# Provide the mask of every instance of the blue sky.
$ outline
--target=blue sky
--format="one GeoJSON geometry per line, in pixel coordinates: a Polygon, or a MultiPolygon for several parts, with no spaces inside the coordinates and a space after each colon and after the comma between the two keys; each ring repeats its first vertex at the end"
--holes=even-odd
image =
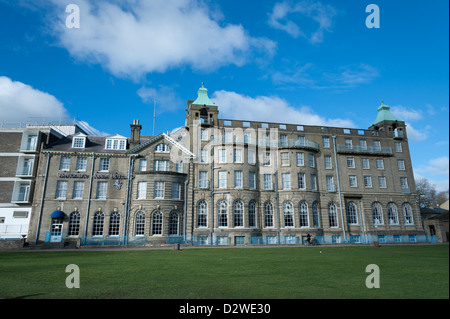
{"type": "Polygon", "coordinates": [[[210,98],[218,104],[221,118],[229,118],[362,128],[368,128],[376,117],[376,110],[383,99],[395,115],[407,123],[414,172],[417,178],[426,177],[441,190],[448,189],[449,163],[449,33],[448,1],[352,0],[295,1],[207,0],[116,0],[106,1],[74,0],[20,1],[0,0],[0,121],[26,120],[32,117],[77,117],[104,134],[120,134],[129,137],[129,125],[135,118],[140,119],[144,135],[152,135],[153,100],[157,98],[157,118],[155,132],[167,131],[183,125],[187,99],[195,99],[202,81],[208,89],[210,98]],[[370,3],[378,4],[380,12],[380,28],[367,28],[365,8],[370,3]],[[80,9],[80,28],[66,28],[66,5],[77,4],[80,9]]]}

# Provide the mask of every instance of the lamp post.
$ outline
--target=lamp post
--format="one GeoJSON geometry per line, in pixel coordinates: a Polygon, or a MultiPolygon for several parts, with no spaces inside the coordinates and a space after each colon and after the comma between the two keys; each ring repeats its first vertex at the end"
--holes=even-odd
{"type": "Polygon", "coordinates": [[[376,236],[376,240],[374,242],[374,246],[378,247],[379,245],[378,241],[378,237],[377,230],[378,226],[380,223],[378,219],[375,220],[375,224],[374,227],[375,225],[376,236]]]}
{"type": "Polygon", "coordinates": [[[21,235],[21,236],[23,240],[23,246],[21,247],[25,247],[25,242],[27,235],[21,235]]]}

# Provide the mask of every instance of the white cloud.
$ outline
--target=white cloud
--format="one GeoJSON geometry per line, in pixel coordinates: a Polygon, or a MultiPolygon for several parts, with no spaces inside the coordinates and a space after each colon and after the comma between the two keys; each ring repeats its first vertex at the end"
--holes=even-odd
{"type": "Polygon", "coordinates": [[[414,176],[416,181],[422,178],[426,178],[432,184],[436,187],[437,191],[444,191],[449,189],[449,156],[442,156],[430,160],[425,164],[420,165],[416,168],[414,168],[414,176]]]}
{"type": "Polygon", "coordinates": [[[436,188],[437,192],[445,191],[449,190],[449,179],[447,175],[447,178],[442,180],[438,180],[431,178],[429,178],[419,173],[415,172],[414,173],[414,177],[415,181],[422,180],[420,179],[426,178],[430,184],[434,186],[436,188]]]}
{"type": "MultiPolygon", "coordinates": [[[[56,123],[60,120],[67,122],[69,118],[71,123],[73,119],[62,103],[54,96],[48,93],[41,91],[21,82],[12,80],[8,77],[4,76],[0,76],[0,121],[5,122],[11,122],[11,125],[16,125],[20,122],[25,122],[56,123]]],[[[94,128],[88,123],[84,121],[78,121],[78,124],[89,133],[93,135],[110,135],[94,128]]]]}
{"type": "Polygon", "coordinates": [[[213,70],[228,64],[240,66],[253,60],[258,54],[272,56],[276,46],[275,42],[264,38],[250,37],[242,25],[219,23],[220,14],[213,12],[202,2],[194,0],[109,1],[77,0],[53,1],[59,11],[64,12],[65,4],[74,3],[80,7],[80,29],[66,28],[64,21],[67,14],[61,16],[62,21],[57,21],[52,27],[62,46],[68,50],[70,54],[80,60],[100,64],[114,75],[136,79],[147,73],[156,72],[164,72],[169,69],[188,65],[197,70],[213,70]]]}
{"type": "Polygon", "coordinates": [[[403,105],[399,105],[397,106],[393,106],[391,107],[391,111],[395,116],[404,121],[414,121],[419,120],[423,118],[422,112],[418,110],[416,110],[402,106],[403,105]]]}
{"type": "Polygon", "coordinates": [[[407,132],[409,141],[414,142],[425,141],[428,137],[432,128],[430,125],[421,125],[420,129],[415,128],[417,123],[412,126],[411,122],[419,122],[424,119],[423,112],[422,110],[418,110],[400,105],[396,105],[391,107],[391,111],[393,115],[394,115],[401,120],[404,121],[407,127],[407,132]]]}
{"type": "Polygon", "coordinates": [[[296,67],[291,65],[283,71],[276,71],[271,75],[273,83],[280,85],[293,85],[297,87],[316,89],[347,89],[370,82],[380,75],[377,69],[364,63],[344,66],[330,71],[325,71],[318,69],[311,63],[306,63],[305,65],[296,67]]]}
{"type": "Polygon", "coordinates": [[[380,75],[377,69],[367,64],[361,63],[362,64],[352,65],[341,67],[340,71],[330,73],[326,73],[324,77],[331,83],[337,83],[336,87],[352,87],[361,84],[367,83],[371,81],[380,75]]]}
{"type": "Polygon", "coordinates": [[[147,104],[151,104],[151,106],[154,106],[154,102],[156,98],[156,113],[162,113],[168,111],[175,111],[180,109],[180,107],[183,107],[183,99],[179,98],[175,91],[173,87],[164,86],[160,85],[158,88],[150,87],[145,87],[140,88],[137,92],[138,96],[141,97],[142,101],[147,104]]]}
{"type": "Polygon", "coordinates": [[[428,138],[430,129],[431,129],[431,126],[427,125],[421,128],[422,129],[417,129],[407,122],[406,123],[406,128],[407,132],[408,140],[412,142],[417,142],[426,140],[428,138]]]}
{"type": "Polygon", "coordinates": [[[444,176],[449,175],[449,157],[447,156],[443,156],[441,157],[440,157],[429,160],[427,164],[419,166],[416,170],[419,173],[423,174],[425,173],[430,174],[434,176],[444,176]]]}
{"type": "Polygon", "coordinates": [[[328,119],[316,114],[307,106],[302,106],[298,108],[291,105],[286,101],[276,96],[271,97],[265,96],[251,97],[232,92],[222,90],[212,93],[211,100],[220,107],[221,117],[231,119],[243,119],[255,121],[287,123],[290,124],[336,126],[341,127],[355,127],[354,123],[350,120],[346,119],[328,119]]]}
{"type": "Polygon", "coordinates": [[[276,3],[270,15],[269,14],[268,24],[272,27],[286,32],[290,35],[295,38],[301,37],[305,38],[312,43],[319,43],[323,42],[324,35],[324,31],[331,32],[332,21],[337,12],[332,6],[323,4],[317,1],[302,1],[294,5],[284,1],[285,2],[276,3]],[[318,25],[306,32],[306,29],[311,29],[306,26],[304,22],[304,17],[311,19],[318,25]],[[302,20],[302,24],[301,26],[294,20],[298,21],[302,20]]]}
{"type": "Polygon", "coordinates": [[[68,113],[61,102],[52,95],[41,91],[19,81],[14,81],[9,78],[4,76],[0,76],[0,107],[1,121],[6,121],[11,122],[33,120],[30,118],[34,118],[34,121],[44,118],[53,118],[51,119],[68,117],[68,113]]]}

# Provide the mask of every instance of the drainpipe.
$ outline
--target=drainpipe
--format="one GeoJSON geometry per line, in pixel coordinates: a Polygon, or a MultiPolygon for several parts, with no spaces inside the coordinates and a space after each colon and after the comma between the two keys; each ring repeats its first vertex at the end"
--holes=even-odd
{"type": "Polygon", "coordinates": [[[214,145],[211,145],[211,179],[210,188],[211,192],[210,193],[210,203],[211,201],[210,210],[210,217],[211,215],[210,222],[211,222],[210,231],[211,245],[213,245],[214,225],[214,174],[214,145]]]}
{"type": "Polygon", "coordinates": [[[89,185],[88,195],[86,212],[85,227],[84,231],[84,235],[85,239],[87,237],[87,233],[89,216],[90,207],[91,197],[92,184],[93,180],[94,170],[96,156],[92,155],[91,158],[92,159],[91,170],[89,185]]]}
{"type": "Polygon", "coordinates": [[[40,209],[37,225],[36,231],[35,244],[39,243],[38,242],[39,235],[42,216],[43,210],[44,200],[46,188],[47,183],[49,166],[51,155],[50,153],[47,153],[46,169],[45,171],[44,180],[41,198],[40,209]]]}
{"type": "Polygon", "coordinates": [[[340,187],[340,183],[339,174],[337,157],[336,148],[336,144],[335,140],[336,136],[334,135],[332,136],[333,140],[333,144],[335,161],[336,171],[337,178],[337,182],[339,201],[340,209],[342,228],[345,242],[346,240],[347,242],[345,227],[344,219],[343,214],[342,203],[342,199],[340,187]]]}
{"type": "Polygon", "coordinates": [[[194,189],[196,184],[196,178],[195,180],[196,175],[195,168],[196,167],[193,163],[192,168],[192,176],[191,174],[192,182],[191,202],[191,221],[192,219],[191,226],[191,232],[190,230],[191,238],[192,242],[193,240],[194,229],[195,225],[194,226],[195,218],[195,211],[196,207],[195,200],[195,193],[194,189]]]}
{"type": "Polygon", "coordinates": [[[187,194],[190,176],[190,159],[189,157],[188,168],[188,172],[184,185],[184,194],[183,213],[183,228],[184,242],[186,242],[187,222],[186,218],[187,218],[187,194]]]}
{"type": "Polygon", "coordinates": [[[362,215],[361,204],[361,200],[358,200],[358,208],[360,217],[361,225],[361,230],[363,235],[364,241],[365,239],[365,230],[364,223],[362,215]]]}
{"type": "MultiPolygon", "coordinates": [[[[280,225],[280,216],[279,197],[279,191],[278,180],[279,176],[278,174],[279,170],[278,165],[278,149],[279,151],[278,145],[278,141],[275,148],[274,146],[270,140],[270,136],[269,138],[270,148],[270,154],[274,154],[274,161],[275,175],[274,173],[275,179],[275,194],[276,206],[277,224],[277,228],[278,244],[280,244],[280,238],[281,234],[280,225]],[[273,152],[271,151],[274,150],[273,152]]],[[[271,133],[269,136],[272,135],[271,133]]]]}
{"type": "MultiPolygon", "coordinates": [[[[275,194],[276,206],[277,224],[277,230],[278,244],[280,244],[280,219],[279,200],[278,181],[278,168],[276,168],[275,175],[275,194]]],[[[278,151],[277,154],[275,155],[278,155],[278,151]]]]}
{"type": "Polygon", "coordinates": [[[124,242],[125,246],[127,243],[129,224],[129,207],[131,195],[132,187],[133,174],[134,162],[136,155],[134,154],[129,156],[129,162],[128,178],[127,185],[126,198],[125,209],[125,220],[124,227],[125,225],[124,234],[124,242]]]}

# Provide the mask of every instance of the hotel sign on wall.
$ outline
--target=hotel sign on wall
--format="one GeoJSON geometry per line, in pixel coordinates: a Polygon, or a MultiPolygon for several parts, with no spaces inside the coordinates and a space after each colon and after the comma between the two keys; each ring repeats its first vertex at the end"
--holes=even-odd
{"type": "MultiPolygon", "coordinates": [[[[117,173],[105,174],[96,173],[92,175],[94,179],[113,179],[115,180],[114,187],[118,190],[122,189],[122,184],[121,179],[127,179],[127,176],[120,174],[117,173]]],[[[82,173],[58,172],[57,175],[58,178],[81,178],[85,179],[89,178],[89,174],[82,173]]]]}
{"type": "MultiPolygon", "coordinates": [[[[94,175],[93,173],[93,178],[100,179],[117,179],[115,180],[121,179],[125,179],[128,177],[127,176],[120,174],[116,173],[106,174],[95,173],[94,175]]],[[[81,173],[58,172],[56,177],[63,178],[89,178],[89,174],[81,173]]]]}

